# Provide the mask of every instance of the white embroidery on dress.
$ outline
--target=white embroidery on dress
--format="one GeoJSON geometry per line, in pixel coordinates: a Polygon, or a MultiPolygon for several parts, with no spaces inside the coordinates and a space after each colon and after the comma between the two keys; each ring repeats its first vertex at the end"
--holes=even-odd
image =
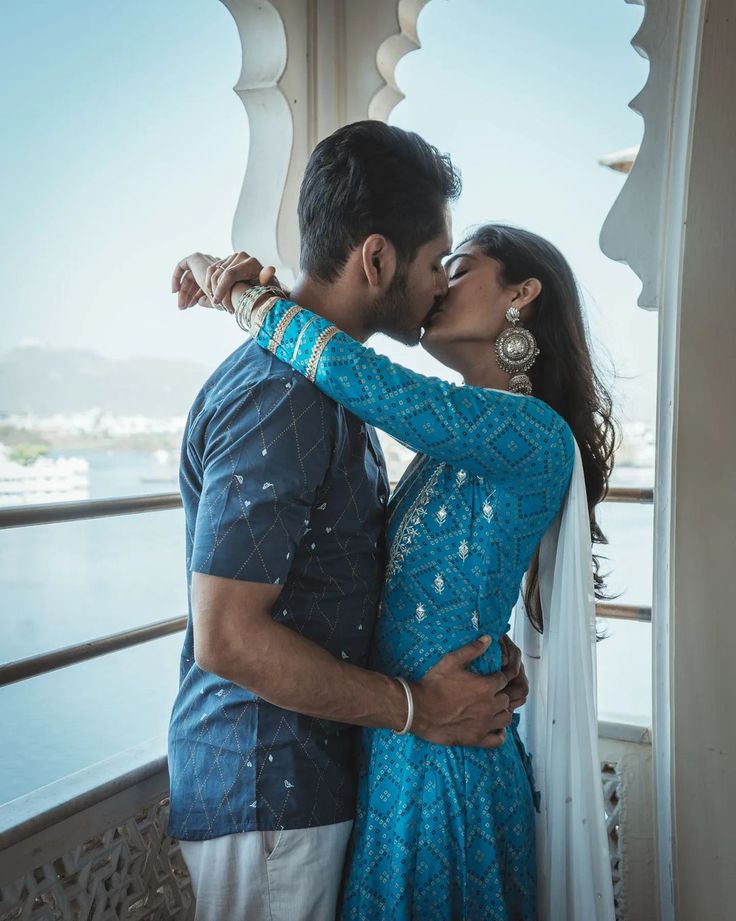
{"type": "Polygon", "coordinates": [[[437,594],[442,594],[445,588],[446,583],[441,573],[437,573],[433,582],[434,587],[437,594]]]}
{"type": "Polygon", "coordinates": [[[426,610],[424,605],[420,603],[416,609],[416,621],[421,622],[427,617],[426,610]]]}
{"type": "Polygon", "coordinates": [[[456,484],[458,487],[463,485],[467,479],[467,472],[461,469],[457,472],[456,477],[456,484]]]}
{"type": "Polygon", "coordinates": [[[471,619],[472,625],[475,630],[479,630],[479,615],[477,611],[473,611],[471,619]]]}
{"type": "Polygon", "coordinates": [[[441,473],[446,465],[442,463],[436,467],[428,481],[421,489],[416,499],[404,517],[402,522],[397,531],[391,549],[387,572],[388,578],[399,572],[414,540],[419,532],[419,525],[427,513],[427,506],[432,497],[441,473]]]}
{"type": "Polygon", "coordinates": [[[493,513],[493,508],[488,499],[486,499],[482,506],[482,511],[483,515],[488,522],[492,521],[493,513]]]}
{"type": "Polygon", "coordinates": [[[443,504],[438,510],[435,515],[437,521],[441,526],[445,522],[448,516],[448,513],[445,505],[443,504]]]}
{"type": "Polygon", "coordinates": [[[462,561],[465,562],[469,555],[469,546],[466,540],[462,540],[460,544],[458,549],[458,553],[462,561]]]}

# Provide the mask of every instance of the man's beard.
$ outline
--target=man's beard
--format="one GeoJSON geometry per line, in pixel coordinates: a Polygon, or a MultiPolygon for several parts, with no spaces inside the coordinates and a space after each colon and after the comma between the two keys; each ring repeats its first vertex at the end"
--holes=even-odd
{"type": "Polygon", "coordinates": [[[408,283],[408,266],[404,264],[399,264],[389,287],[384,296],[375,306],[371,324],[373,332],[380,332],[406,345],[412,346],[418,344],[422,330],[415,327],[408,327],[407,323],[410,318],[410,308],[407,295],[408,283]]]}

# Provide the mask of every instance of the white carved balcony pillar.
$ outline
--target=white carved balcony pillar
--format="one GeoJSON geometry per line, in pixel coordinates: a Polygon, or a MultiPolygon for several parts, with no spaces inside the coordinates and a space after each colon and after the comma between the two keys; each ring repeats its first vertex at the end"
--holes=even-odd
{"type": "Polygon", "coordinates": [[[395,66],[402,56],[418,46],[416,19],[427,0],[272,0],[222,0],[233,16],[239,31],[243,53],[242,71],[235,89],[249,115],[250,144],[243,186],[233,225],[233,242],[236,249],[249,249],[263,258],[274,259],[280,271],[296,268],[299,246],[296,210],[300,182],[309,155],[317,142],[344,124],[366,118],[386,119],[394,105],[402,98],[395,81],[395,66]]]}
{"type": "Polygon", "coordinates": [[[644,117],[645,134],[637,161],[603,229],[601,244],[608,256],[628,263],[642,281],[641,306],[660,311],[658,426],[655,528],[654,626],[654,739],[660,911],[661,921],[725,921],[734,917],[733,881],[736,876],[736,837],[730,805],[736,749],[736,699],[732,678],[736,648],[733,578],[736,524],[736,492],[733,481],[736,464],[736,367],[733,358],[736,336],[734,253],[736,246],[736,181],[733,152],[736,147],[736,21],[732,0],[647,0],[644,22],[633,43],[651,62],[648,84],[631,105],[644,117]]]}

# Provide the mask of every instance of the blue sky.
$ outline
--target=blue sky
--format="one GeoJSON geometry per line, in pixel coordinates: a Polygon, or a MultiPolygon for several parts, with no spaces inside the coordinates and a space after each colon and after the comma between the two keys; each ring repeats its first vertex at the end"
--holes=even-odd
{"type": "MultiPolygon", "coordinates": [[[[177,316],[167,284],[175,260],[196,249],[223,254],[230,249],[230,226],[241,183],[249,139],[245,113],[232,89],[240,69],[240,45],[233,21],[220,0],[129,0],[125,3],[73,0],[9,0],[4,6],[0,48],[3,94],[0,117],[5,143],[0,150],[0,228],[4,285],[1,350],[29,340],[88,347],[112,356],[147,354],[195,358],[212,367],[237,344],[239,332],[222,317],[207,313],[177,316]]],[[[646,80],[647,66],[630,47],[642,10],[621,0],[431,0],[420,17],[421,48],[399,64],[399,82],[407,97],[394,111],[391,122],[418,131],[451,155],[464,173],[464,195],[455,212],[456,240],[466,226],[497,218],[521,224],[549,237],[567,255],[583,287],[594,338],[616,366],[622,416],[649,419],[653,416],[657,317],[636,307],[639,283],[627,267],[614,264],[597,249],[600,227],[624,180],[596,163],[600,156],[640,141],[642,122],[626,106],[646,80]]],[[[438,371],[423,353],[377,340],[378,347],[421,370],[438,371]]]]}

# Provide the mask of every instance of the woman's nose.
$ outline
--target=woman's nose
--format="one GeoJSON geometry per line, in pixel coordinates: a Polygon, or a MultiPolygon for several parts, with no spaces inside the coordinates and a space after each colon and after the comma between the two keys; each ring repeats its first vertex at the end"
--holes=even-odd
{"type": "Polygon", "coordinates": [[[448,291],[448,280],[447,273],[443,267],[438,274],[438,295],[443,298],[447,295],[448,291]]]}

